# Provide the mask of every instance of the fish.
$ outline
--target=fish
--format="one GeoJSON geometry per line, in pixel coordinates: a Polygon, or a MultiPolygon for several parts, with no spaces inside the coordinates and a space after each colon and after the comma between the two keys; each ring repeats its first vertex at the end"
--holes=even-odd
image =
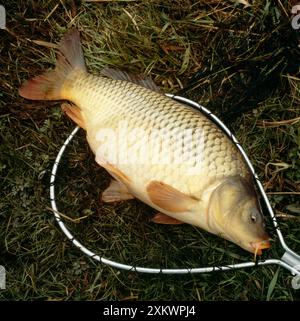
{"type": "Polygon", "coordinates": [[[63,100],[62,111],[86,132],[86,139],[95,157],[95,161],[112,176],[112,181],[101,197],[101,201],[106,202],[124,201],[136,198],[158,211],[152,218],[152,222],[160,224],[190,224],[234,243],[250,253],[261,255],[263,250],[270,248],[270,239],[265,229],[265,225],[251,173],[247,164],[236,146],[226,134],[207,116],[191,107],[166,96],[155,84],[151,78],[140,75],[134,75],[116,69],[104,68],[98,76],[88,72],[84,60],[79,32],[73,28],[65,33],[58,45],[56,65],[54,69],[25,81],[19,89],[19,95],[29,100],[63,100]]]}

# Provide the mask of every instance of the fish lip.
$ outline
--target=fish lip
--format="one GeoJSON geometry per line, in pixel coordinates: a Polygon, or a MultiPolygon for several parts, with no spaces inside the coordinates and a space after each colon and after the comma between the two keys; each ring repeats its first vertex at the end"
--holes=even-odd
{"type": "Polygon", "coordinates": [[[262,255],[262,250],[267,249],[269,249],[271,247],[270,240],[268,239],[265,240],[256,242],[250,242],[250,245],[253,250],[253,252],[257,254],[258,255],[262,255]]]}

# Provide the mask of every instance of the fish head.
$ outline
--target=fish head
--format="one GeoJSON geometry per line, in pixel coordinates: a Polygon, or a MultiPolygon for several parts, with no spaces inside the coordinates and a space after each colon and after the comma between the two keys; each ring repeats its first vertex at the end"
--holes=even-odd
{"type": "Polygon", "coordinates": [[[265,226],[264,219],[257,201],[256,196],[247,198],[241,201],[236,208],[236,213],[232,208],[232,214],[231,225],[235,232],[231,234],[234,242],[239,245],[243,248],[252,253],[260,255],[262,254],[262,250],[270,248],[270,244],[269,237],[265,230],[265,226]]]}
{"type": "Polygon", "coordinates": [[[263,249],[270,248],[270,244],[269,237],[265,230],[265,226],[263,216],[259,204],[255,190],[247,180],[238,176],[234,176],[223,181],[215,190],[212,194],[209,207],[209,213],[212,226],[215,234],[218,234],[224,238],[235,243],[249,252],[261,255],[263,249]]]}

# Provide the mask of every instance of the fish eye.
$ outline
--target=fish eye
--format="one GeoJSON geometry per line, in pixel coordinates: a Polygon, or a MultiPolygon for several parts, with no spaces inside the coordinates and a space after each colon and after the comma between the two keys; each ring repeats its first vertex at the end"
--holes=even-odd
{"type": "Polygon", "coordinates": [[[250,214],[250,218],[252,223],[256,223],[257,219],[257,217],[256,213],[251,212],[253,213],[250,214]]]}

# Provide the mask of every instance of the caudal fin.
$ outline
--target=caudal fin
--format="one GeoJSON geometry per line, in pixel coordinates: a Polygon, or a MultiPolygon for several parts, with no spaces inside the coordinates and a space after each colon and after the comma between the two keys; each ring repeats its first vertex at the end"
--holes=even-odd
{"type": "Polygon", "coordinates": [[[54,100],[65,99],[62,91],[62,87],[67,77],[75,70],[86,70],[83,54],[80,42],[79,32],[75,29],[72,29],[64,35],[58,45],[58,57],[55,69],[54,70],[25,81],[19,89],[19,93],[22,97],[33,100],[54,100]]]}

